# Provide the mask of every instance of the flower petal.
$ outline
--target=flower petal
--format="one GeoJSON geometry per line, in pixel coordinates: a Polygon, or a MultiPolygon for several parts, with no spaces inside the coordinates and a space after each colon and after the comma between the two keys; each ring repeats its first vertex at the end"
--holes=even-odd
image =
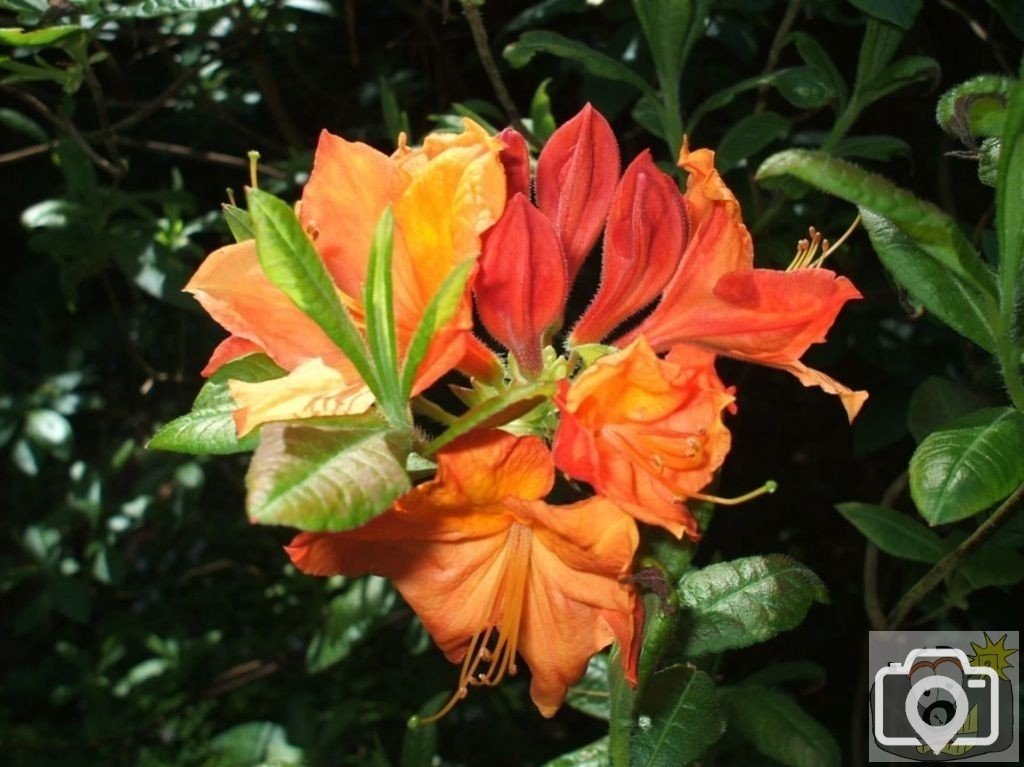
{"type": "Polygon", "coordinates": [[[523,193],[528,199],[530,195],[530,157],[529,150],[526,140],[519,132],[512,128],[506,128],[497,135],[502,144],[501,161],[504,167],[506,178],[507,197],[510,201],[517,193],[523,193]]]}
{"type": "Polygon", "coordinates": [[[562,243],[568,266],[569,283],[573,281],[583,262],[593,247],[604,225],[619,175],[619,149],[610,124],[588,103],[578,114],[554,132],[539,156],[536,177],[536,195],[538,208],[551,220],[562,243]]]}
{"type": "Polygon", "coordinates": [[[220,367],[229,362],[252,353],[263,352],[262,347],[244,338],[232,335],[225,339],[214,349],[208,362],[201,372],[202,377],[208,377],[214,374],[220,367]]]}

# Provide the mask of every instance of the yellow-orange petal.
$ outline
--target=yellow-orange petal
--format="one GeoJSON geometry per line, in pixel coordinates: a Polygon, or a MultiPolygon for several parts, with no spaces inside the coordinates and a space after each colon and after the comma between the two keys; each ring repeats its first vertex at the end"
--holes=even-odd
{"type": "Polygon", "coordinates": [[[260,346],[246,339],[232,335],[225,339],[214,349],[208,362],[201,372],[202,377],[208,377],[214,374],[220,367],[229,362],[246,355],[264,351],[260,346]]]}
{"type": "Polygon", "coordinates": [[[249,341],[261,348],[279,365],[290,371],[309,359],[320,358],[328,365],[339,368],[345,364],[345,357],[314,321],[296,307],[294,303],[267,278],[260,265],[254,240],[227,246],[211,253],[203,262],[184,289],[193,295],[213,319],[234,335],[249,341]]]}
{"type": "Polygon", "coordinates": [[[241,438],[261,425],[271,422],[320,417],[355,415],[366,412],[374,403],[374,396],[349,364],[346,373],[326,365],[318,358],[302,363],[285,377],[261,382],[228,381],[229,390],[238,407],[233,414],[238,434],[241,438]]]}

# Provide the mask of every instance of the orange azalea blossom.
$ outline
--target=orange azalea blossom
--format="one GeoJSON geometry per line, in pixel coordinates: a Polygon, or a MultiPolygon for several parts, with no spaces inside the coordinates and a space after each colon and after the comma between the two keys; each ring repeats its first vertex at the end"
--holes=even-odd
{"type": "Polygon", "coordinates": [[[563,417],[554,438],[553,454],[556,465],[571,476],[590,483],[596,491],[639,520],[664,527],[678,537],[685,533],[693,538],[699,537],[698,523],[681,502],[697,493],[710,482],[730,449],[731,435],[722,420],[722,411],[734,402],[714,371],[714,354],[693,348],[677,347],[662,361],[641,336],[623,350],[601,358],[571,383],[562,380],[555,401],[563,417]]]}
{"type": "Polygon", "coordinates": [[[390,511],[359,528],[341,533],[300,533],[287,549],[295,565],[306,573],[319,575],[376,573],[390,578],[450,660],[463,665],[453,699],[432,719],[442,716],[474,686],[491,686],[517,671],[517,654],[531,669],[531,696],[543,716],[554,716],[570,686],[584,674],[589,658],[616,639],[620,644],[628,678],[635,682],[639,604],[631,586],[624,584],[639,539],[635,523],[607,499],[593,498],[566,506],[550,506],[542,500],[553,487],[554,465],[542,440],[490,430],[466,434],[439,452],[437,477],[405,494],[390,511]]]}
{"type": "MultiPolygon", "coordinates": [[[[499,158],[502,142],[468,119],[463,134],[429,135],[421,148],[409,148],[402,139],[398,150],[390,157],[369,146],[322,132],[315,156],[314,167],[298,208],[300,217],[337,288],[341,300],[360,323],[364,314],[361,299],[374,229],[386,207],[391,205],[395,223],[393,259],[394,301],[399,349],[403,354],[436,290],[457,264],[480,256],[481,234],[497,221],[505,205],[505,175],[499,158]]],[[[235,422],[241,435],[268,421],[364,412],[374,400],[344,355],[312,320],[271,283],[260,267],[254,240],[221,248],[208,257],[186,287],[212,316],[232,334],[215,352],[204,373],[209,374],[226,361],[246,353],[262,350],[290,373],[285,378],[261,383],[230,382],[231,392],[238,406],[235,422]]],[[[421,391],[475,350],[476,369],[486,369],[488,361],[473,344],[471,303],[468,289],[453,320],[437,333],[417,373],[414,392],[421,391]]]]}
{"type": "MultiPolygon", "coordinates": [[[[705,148],[691,152],[685,142],[678,162],[689,174],[684,200],[691,234],[678,268],[664,289],[660,302],[638,328],[617,344],[642,333],[656,351],[666,351],[679,343],[697,346],[717,354],[788,370],[806,386],[816,386],[839,396],[851,422],[867,399],[867,392],[851,390],[823,373],[809,368],[799,360],[811,345],[823,341],[845,302],[862,296],[848,279],[799,259],[789,271],[754,269],[752,239],[742,220],[739,203],[714,168],[714,152],[705,148]]],[[[575,337],[577,343],[599,339],[575,337]]]]}

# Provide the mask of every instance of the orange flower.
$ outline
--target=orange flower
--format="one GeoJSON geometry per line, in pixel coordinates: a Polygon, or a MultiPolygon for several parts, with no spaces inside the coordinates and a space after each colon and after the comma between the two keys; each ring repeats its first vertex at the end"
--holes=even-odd
{"type": "MultiPolygon", "coordinates": [[[[399,349],[403,354],[435,292],[456,264],[479,257],[482,233],[498,219],[505,205],[505,177],[499,157],[502,143],[468,119],[462,134],[428,136],[421,148],[408,148],[403,142],[391,158],[362,143],[350,142],[326,132],[321,135],[310,180],[304,190],[298,212],[344,303],[359,323],[363,315],[361,299],[375,226],[387,205],[392,207],[395,223],[393,261],[394,301],[399,349]]],[[[241,414],[236,418],[241,434],[267,421],[351,413],[370,407],[364,385],[347,360],[321,330],[269,281],[260,266],[253,240],[219,249],[205,260],[186,288],[232,336],[216,350],[207,371],[239,354],[261,349],[291,374],[282,380],[232,389],[241,414]]],[[[460,362],[471,343],[472,313],[468,290],[455,317],[435,337],[417,374],[415,388],[419,392],[460,362]]]]}
{"type": "Polygon", "coordinates": [[[300,534],[287,549],[297,568],[314,575],[377,573],[391,578],[450,661],[463,663],[457,692],[437,716],[441,716],[467,694],[469,686],[491,686],[517,671],[516,655],[521,655],[532,672],[531,696],[543,716],[553,716],[570,686],[583,675],[589,658],[617,638],[629,665],[626,675],[635,680],[635,617],[638,600],[621,579],[627,575],[639,539],[634,522],[606,499],[594,498],[567,506],[551,506],[541,500],[552,488],[555,473],[551,457],[542,440],[494,431],[476,431],[457,440],[438,453],[438,477],[406,494],[390,511],[358,529],[342,533],[300,534]]]}
{"type": "Polygon", "coordinates": [[[734,401],[715,373],[712,354],[690,347],[676,347],[665,360],[660,360],[642,336],[625,349],[601,358],[571,383],[563,381],[555,401],[563,416],[552,446],[556,465],[571,476],[589,483],[598,492],[641,521],[661,526],[680,537],[684,532],[695,539],[699,534],[697,522],[682,503],[709,483],[728,452],[732,438],[722,421],[722,411],[734,401]]]}
{"type": "MultiPolygon", "coordinates": [[[[781,271],[753,268],[753,242],[742,220],[738,202],[714,168],[714,153],[706,148],[690,152],[685,143],[678,164],[690,173],[684,200],[690,223],[691,236],[679,266],[650,316],[623,341],[642,333],[656,351],[665,351],[678,344],[695,345],[714,353],[784,369],[795,375],[806,386],[814,385],[839,396],[851,421],[868,397],[866,392],[854,391],[799,361],[810,345],[823,341],[845,302],[862,297],[851,282],[829,270],[794,263],[802,268],[781,271]]],[[[598,340],[576,337],[575,342],[598,340]]]]}

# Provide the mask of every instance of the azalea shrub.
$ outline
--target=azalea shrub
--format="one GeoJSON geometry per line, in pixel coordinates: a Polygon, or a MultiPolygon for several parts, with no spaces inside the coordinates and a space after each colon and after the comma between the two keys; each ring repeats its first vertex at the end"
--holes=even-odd
{"type": "Polygon", "coordinates": [[[1,31],[5,129],[37,142],[0,156],[0,165],[52,159],[60,194],[19,208],[33,250],[46,254],[9,291],[13,317],[45,319],[8,334],[17,374],[4,401],[2,438],[21,477],[11,484],[16,520],[4,591],[17,598],[10,689],[0,733],[17,763],[271,764],[748,765],[835,765],[864,761],[866,630],[935,626],[975,628],[1004,615],[1024,577],[1018,509],[1024,490],[1024,398],[1019,287],[1024,249],[1024,85],[1020,82],[1022,19],[1012,3],[982,3],[986,16],[914,3],[636,0],[631,3],[542,3],[517,11],[468,0],[457,7],[159,0],[118,8],[74,0],[66,6],[0,1],[12,22],[1,31]],[[928,34],[953,18],[952,40],[979,34],[1000,75],[963,71],[928,34]],[[156,96],[121,115],[125,61],[168,60],[176,66],[155,76],[156,96]],[[433,37],[442,29],[475,63],[464,81],[426,79],[415,41],[423,40],[451,74],[466,64],[433,37]],[[215,167],[201,182],[176,166],[159,190],[140,188],[151,155],[215,167]],[[341,66],[320,40],[345,36],[349,87],[330,94],[322,87],[341,66]],[[178,135],[209,136],[215,123],[233,143],[200,150],[178,135]],[[135,133],[162,114],[164,134],[135,133]],[[325,98],[302,103],[290,86],[325,98]]]}

